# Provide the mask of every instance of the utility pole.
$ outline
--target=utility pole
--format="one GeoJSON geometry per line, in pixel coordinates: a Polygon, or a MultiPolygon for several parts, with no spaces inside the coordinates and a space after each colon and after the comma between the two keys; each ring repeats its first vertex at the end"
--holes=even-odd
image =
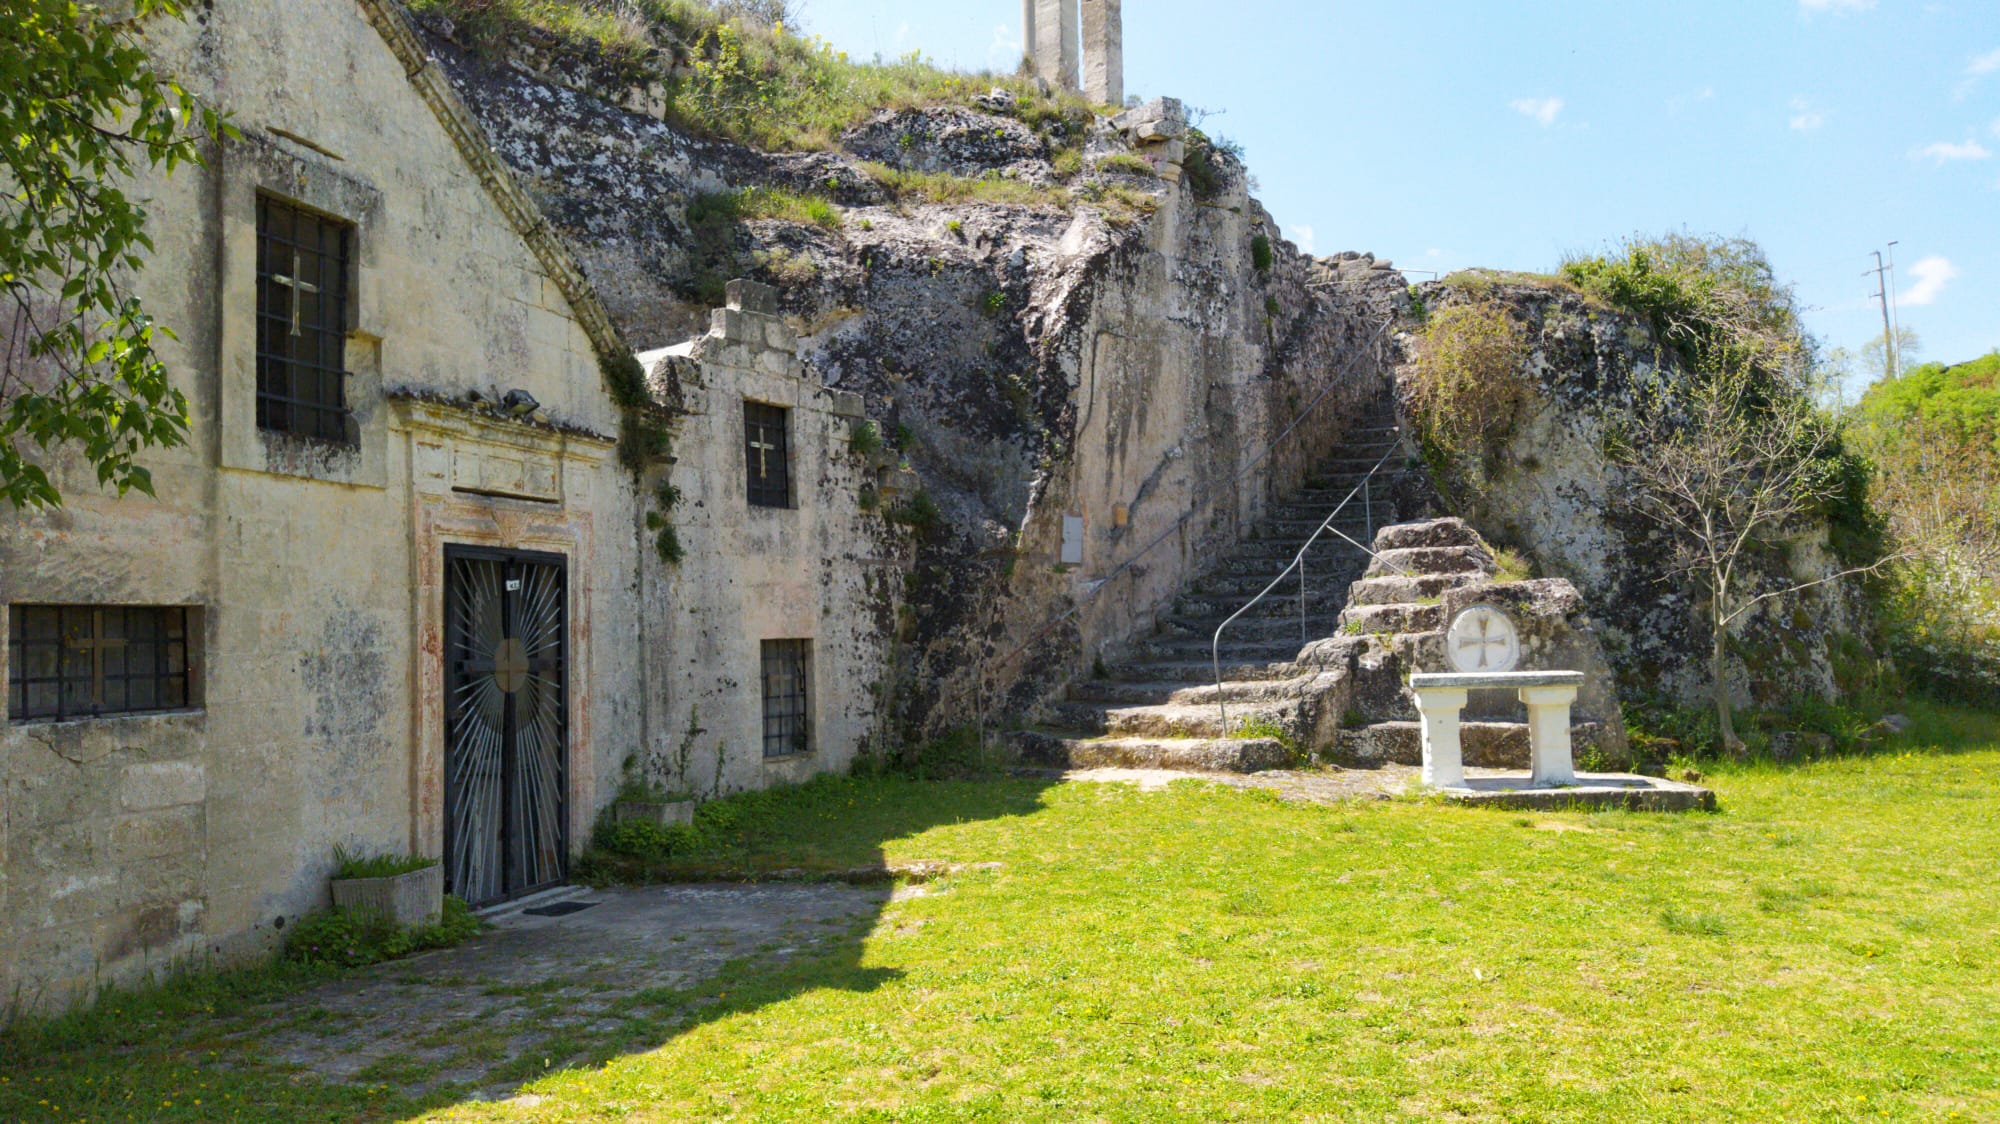
{"type": "Polygon", "coordinates": [[[1896,367],[1900,372],[1900,347],[1901,343],[1899,302],[1897,293],[1896,266],[1894,256],[1894,249],[1900,242],[1891,240],[1888,244],[1888,282],[1887,289],[1890,305],[1892,332],[1896,347],[1896,367]]]}
{"type": "Polygon", "coordinates": [[[1899,375],[1895,352],[1895,343],[1887,293],[1887,268],[1881,251],[1874,251],[1877,264],[1876,270],[1865,272],[1863,276],[1874,275],[1878,282],[1878,296],[1882,312],[1885,350],[1884,357],[1886,377],[1892,379],[1899,375]]]}

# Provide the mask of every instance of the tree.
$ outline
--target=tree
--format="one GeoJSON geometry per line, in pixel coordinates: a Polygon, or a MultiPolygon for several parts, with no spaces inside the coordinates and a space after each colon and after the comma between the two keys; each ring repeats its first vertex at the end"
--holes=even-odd
{"type": "Polygon", "coordinates": [[[146,230],[147,210],[124,189],[140,164],[170,172],[184,162],[199,162],[204,138],[235,134],[221,116],[153,67],[142,44],[141,23],[149,18],[183,19],[183,0],[130,0],[131,15],[116,19],[97,4],[55,0],[14,0],[0,28],[0,239],[0,496],[16,507],[61,505],[62,495],[28,449],[74,448],[95,468],[100,486],[152,493],[150,472],[135,459],[145,447],[181,445],[187,437],[187,402],[172,385],[153,345],[168,330],[154,322],[127,286],[154,246],[146,230]]]}
{"type": "Polygon", "coordinates": [[[1713,698],[1723,747],[1735,753],[1743,746],[1735,731],[1726,675],[1727,641],[1731,626],[1763,602],[1878,568],[1889,560],[1753,594],[1749,562],[1753,554],[1813,521],[1841,496],[1844,486],[1837,464],[1839,429],[1813,407],[1803,389],[1758,376],[1750,366],[1718,364],[1697,371],[1671,387],[1658,383],[1647,391],[1642,429],[1627,444],[1624,462],[1636,485],[1633,503],[1639,513],[1669,534],[1673,547],[1669,575],[1691,574],[1706,593],[1713,698]]]}

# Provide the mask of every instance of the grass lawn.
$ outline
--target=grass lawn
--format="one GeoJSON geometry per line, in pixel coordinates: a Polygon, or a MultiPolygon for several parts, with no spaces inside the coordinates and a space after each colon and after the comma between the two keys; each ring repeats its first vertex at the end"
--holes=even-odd
{"type": "Polygon", "coordinates": [[[755,805],[729,862],[777,867],[920,859],[1001,865],[953,875],[892,901],[859,944],[771,969],[744,962],[680,1000],[691,1016],[644,1051],[592,1051],[532,1082],[513,1103],[404,1102],[391,1090],[336,1088],[263,1070],[254,1058],[209,1053],[240,997],[130,999],[128,1013],[0,1040],[0,1119],[871,1120],[2000,1120],[2000,719],[1927,711],[1899,752],[1792,768],[1730,767],[1711,778],[1725,809],[1718,815],[1518,814],[1398,802],[1314,808],[1189,781],[1160,790],[1019,780],[929,784],[889,780],[828,783],[755,805]]]}

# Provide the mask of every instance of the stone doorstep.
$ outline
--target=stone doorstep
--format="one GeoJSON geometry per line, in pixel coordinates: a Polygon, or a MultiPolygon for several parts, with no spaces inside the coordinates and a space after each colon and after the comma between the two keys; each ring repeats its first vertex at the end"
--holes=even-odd
{"type": "Polygon", "coordinates": [[[1505,809],[1548,810],[1621,808],[1634,811],[1716,811],[1718,806],[1714,791],[1700,786],[1665,779],[1628,774],[1600,774],[1578,773],[1575,786],[1533,787],[1527,774],[1467,776],[1465,786],[1435,790],[1447,801],[1464,805],[1505,809]]]}
{"type": "Polygon", "coordinates": [[[525,915],[524,910],[570,901],[595,901],[595,892],[589,887],[566,884],[535,892],[522,897],[484,907],[473,911],[478,918],[497,928],[507,928],[525,924],[539,924],[549,920],[525,915]]]}

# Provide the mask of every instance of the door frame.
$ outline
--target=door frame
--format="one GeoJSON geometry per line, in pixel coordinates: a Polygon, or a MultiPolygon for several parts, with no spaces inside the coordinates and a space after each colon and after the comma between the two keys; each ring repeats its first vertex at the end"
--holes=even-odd
{"type": "MultiPolygon", "coordinates": [[[[441,863],[447,884],[450,878],[454,846],[453,811],[455,792],[450,780],[451,730],[452,707],[450,697],[452,563],[464,559],[554,566],[560,574],[563,586],[562,622],[559,630],[559,658],[563,670],[557,704],[561,722],[561,749],[557,782],[557,876],[552,881],[518,889],[506,889],[505,857],[509,838],[510,802],[507,782],[502,779],[502,895],[476,904],[479,909],[501,904],[565,883],[570,876],[572,832],[570,791],[575,764],[574,740],[570,708],[574,672],[571,633],[574,623],[572,570],[567,554],[448,542],[443,544],[439,610],[442,643],[439,651],[438,670],[445,692],[441,714],[443,844],[441,863]]],[[[503,771],[511,773],[511,754],[503,758],[503,771]]],[[[447,892],[457,892],[456,888],[446,885],[447,892]]]]}

